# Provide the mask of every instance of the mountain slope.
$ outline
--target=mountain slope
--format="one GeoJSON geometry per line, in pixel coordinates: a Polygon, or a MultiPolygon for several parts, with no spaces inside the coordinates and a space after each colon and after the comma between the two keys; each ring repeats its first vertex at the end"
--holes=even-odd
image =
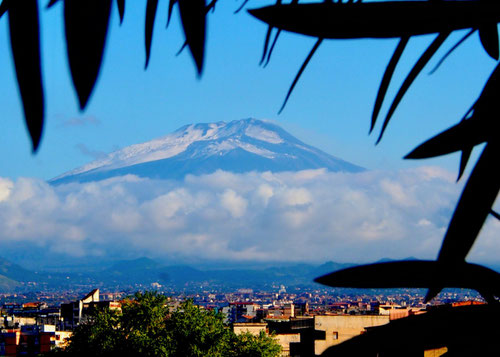
{"type": "Polygon", "coordinates": [[[132,174],[142,177],[165,179],[181,179],[188,174],[198,175],[212,173],[218,169],[238,173],[254,171],[270,171],[274,172],[324,168],[333,171],[358,172],[364,169],[337,158],[300,141],[275,124],[255,119],[243,119],[226,123],[224,122],[186,125],[169,135],[140,144],[133,145],[114,152],[103,158],[63,174],[53,179],[51,183],[83,182],[94,181],[127,174],[132,174]]]}
{"type": "Polygon", "coordinates": [[[35,273],[5,259],[0,256],[0,276],[2,276],[13,281],[22,282],[37,281],[39,277],[35,273]]]}

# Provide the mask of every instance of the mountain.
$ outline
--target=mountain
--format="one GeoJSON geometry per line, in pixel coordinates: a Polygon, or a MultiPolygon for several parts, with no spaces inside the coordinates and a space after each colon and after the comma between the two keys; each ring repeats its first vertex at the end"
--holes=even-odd
{"type": "Polygon", "coordinates": [[[365,169],[335,157],[304,143],[273,123],[254,119],[234,120],[236,121],[186,125],[166,136],[140,144],[132,145],[111,153],[102,158],[54,178],[51,182],[55,184],[94,181],[129,174],[145,177],[163,179],[181,179],[188,174],[209,174],[219,169],[237,173],[270,171],[275,172],[325,168],[331,171],[359,172],[365,169]]]}
{"type": "Polygon", "coordinates": [[[4,293],[12,292],[16,290],[21,284],[18,282],[14,280],[8,278],[2,275],[0,275],[0,291],[4,293]]]}
{"type": "Polygon", "coordinates": [[[0,292],[11,292],[26,289],[26,284],[29,282],[36,282],[39,280],[39,276],[34,272],[25,269],[19,265],[15,264],[4,258],[0,257],[0,292]]]}
{"type": "Polygon", "coordinates": [[[36,273],[28,270],[14,263],[13,263],[6,259],[0,257],[0,276],[2,276],[13,281],[21,282],[25,282],[34,281],[38,280],[39,278],[36,273]]]}

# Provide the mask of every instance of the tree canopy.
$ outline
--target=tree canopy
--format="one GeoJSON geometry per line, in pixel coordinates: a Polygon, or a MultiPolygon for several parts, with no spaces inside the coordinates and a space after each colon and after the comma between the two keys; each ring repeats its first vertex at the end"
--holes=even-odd
{"type": "Polygon", "coordinates": [[[226,357],[274,357],[280,355],[281,348],[275,340],[263,332],[257,336],[247,333],[237,335],[223,323],[224,319],[223,314],[210,310],[206,310],[196,306],[190,299],[184,302],[174,311],[170,312],[166,304],[168,298],[156,292],[139,292],[123,303],[121,312],[107,308],[94,309],[87,320],[76,328],[68,346],[65,350],[55,351],[55,355],[88,356],[144,356],[148,357],[159,356],[199,357],[203,356],[226,357]]]}

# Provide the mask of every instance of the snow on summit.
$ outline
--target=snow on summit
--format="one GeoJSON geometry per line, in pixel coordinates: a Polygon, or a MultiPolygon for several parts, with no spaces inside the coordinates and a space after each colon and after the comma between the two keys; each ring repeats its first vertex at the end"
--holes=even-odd
{"type": "Polygon", "coordinates": [[[106,156],[63,174],[52,180],[53,184],[75,181],[82,182],[99,180],[119,175],[134,174],[143,177],[181,179],[187,174],[204,174],[213,172],[218,169],[234,172],[265,171],[295,171],[307,169],[325,168],[331,171],[345,171],[352,172],[361,171],[362,168],[334,157],[302,142],[288,133],[280,127],[272,123],[255,119],[244,119],[228,122],[194,124],[183,126],[171,134],[143,143],[129,146],[111,153],[106,156]]]}

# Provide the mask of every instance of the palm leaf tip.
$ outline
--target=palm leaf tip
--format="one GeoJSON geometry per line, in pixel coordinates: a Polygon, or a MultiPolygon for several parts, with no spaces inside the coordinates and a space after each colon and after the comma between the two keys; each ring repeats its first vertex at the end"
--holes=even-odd
{"type": "Polygon", "coordinates": [[[370,134],[373,130],[384,99],[392,77],[396,67],[407,44],[409,40],[409,37],[402,37],[399,42],[387,66],[382,79],[377,95],[374,107],[372,114],[372,118],[369,132],[370,134]]]}
{"type": "Polygon", "coordinates": [[[42,134],[44,122],[44,95],[40,59],[40,45],[39,24],[38,7],[37,0],[27,0],[22,2],[18,1],[9,1],[8,14],[10,41],[18,85],[22,101],[26,125],[32,142],[33,152],[36,152],[39,146],[42,134]]]}
{"type": "Polygon", "coordinates": [[[168,5],[168,9],[167,22],[166,27],[168,27],[170,23],[174,5],[177,3],[177,0],[170,0],[168,5]]]}
{"type": "Polygon", "coordinates": [[[465,165],[470,155],[470,150],[476,145],[488,140],[489,130],[485,128],[481,120],[471,118],[460,122],[421,144],[411,152],[405,156],[405,159],[420,159],[434,157],[449,154],[455,152],[460,151],[464,154],[461,166],[465,165]]]}
{"type": "Polygon", "coordinates": [[[399,104],[410,87],[419,74],[428,62],[440,47],[449,35],[450,31],[439,33],[439,34],[429,46],[416,63],[407,76],[396,95],[387,113],[378,138],[376,143],[378,144],[381,140],[388,125],[390,120],[399,104]]]}
{"type": "Polygon", "coordinates": [[[1,4],[0,5],[0,18],[4,15],[7,10],[7,0],[3,0],[1,4]]]}
{"type": "Polygon", "coordinates": [[[465,171],[468,161],[472,152],[472,146],[471,146],[463,149],[461,155],[459,168],[459,172],[457,178],[457,182],[460,181],[460,180],[462,176],[465,171]]]}
{"type": "Polygon", "coordinates": [[[146,55],[145,68],[147,68],[149,63],[151,51],[151,47],[153,35],[154,25],[157,10],[158,0],[147,0],[146,11],[145,34],[145,45],[146,55]]]}
{"type": "Polygon", "coordinates": [[[124,23],[123,22],[125,10],[125,0],[117,0],[117,4],[119,15],[120,20],[120,24],[124,23]]]}
{"type": "Polygon", "coordinates": [[[56,4],[59,0],[50,0],[46,7],[49,8],[50,8],[56,4]]]}
{"type": "Polygon", "coordinates": [[[489,56],[493,59],[497,61],[499,58],[499,39],[497,25],[496,23],[492,23],[483,26],[479,28],[479,35],[481,43],[483,47],[489,56]]]}
{"type": "Polygon", "coordinates": [[[67,51],[71,74],[81,110],[85,108],[96,83],[101,67],[103,55],[108,29],[111,7],[111,0],[66,0],[64,3],[64,16],[67,51]]]}
{"type": "Polygon", "coordinates": [[[283,103],[278,113],[279,114],[283,111],[296,85],[302,74],[315,53],[321,44],[323,40],[322,38],[319,38],[309,53],[298,72],[294,79],[294,80],[291,85],[283,103]]]}
{"type": "Polygon", "coordinates": [[[177,0],[180,12],[182,25],[184,30],[185,38],[196,66],[197,72],[199,76],[202,74],[203,68],[205,44],[206,26],[206,9],[205,0],[177,0]]]}

